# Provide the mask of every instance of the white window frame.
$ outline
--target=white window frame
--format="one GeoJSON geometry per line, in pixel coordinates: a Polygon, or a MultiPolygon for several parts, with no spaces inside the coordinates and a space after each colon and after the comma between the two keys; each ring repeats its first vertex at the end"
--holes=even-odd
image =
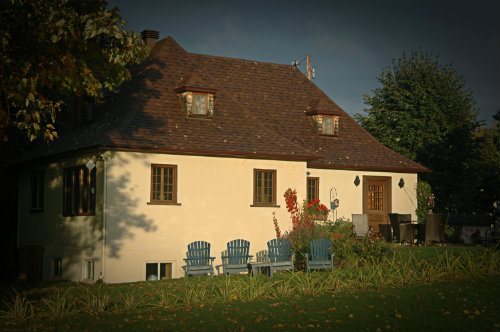
{"type": "Polygon", "coordinates": [[[175,265],[173,261],[146,261],[144,265],[144,272],[145,280],[148,281],[158,280],[162,280],[159,274],[161,274],[160,268],[161,266],[161,264],[170,264],[171,266],[171,271],[172,273],[171,278],[174,279],[175,277],[175,273],[174,271],[175,265]],[[157,264],[157,272],[156,279],[148,279],[149,276],[146,275],[147,271],[147,264],[157,264]]]}
{"type": "Polygon", "coordinates": [[[82,280],[89,281],[94,281],[95,279],[95,261],[92,259],[82,259],[82,280]],[[90,270],[89,272],[89,268],[90,266],[90,270]]]}

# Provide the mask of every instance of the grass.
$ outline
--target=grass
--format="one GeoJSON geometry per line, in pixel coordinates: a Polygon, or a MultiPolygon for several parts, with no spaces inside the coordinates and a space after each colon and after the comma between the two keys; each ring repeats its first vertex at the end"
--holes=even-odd
{"type": "Polygon", "coordinates": [[[32,284],[26,290],[19,287],[4,299],[3,317],[0,321],[0,330],[8,331],[33,330],[109,331],[116,330],[158,331],[183,330],[210,331],[326,330],[337,331],[450,331],[500,331],[500,278],[498,249],[448,247],[400,248],[395,257],[381,264],[317,273],[282,273],[271,279],[264,276],[253,278],[244,275],[212,278],[202,277],[162,281],[109,285],[87,285],[69,282],[32,284]]]}

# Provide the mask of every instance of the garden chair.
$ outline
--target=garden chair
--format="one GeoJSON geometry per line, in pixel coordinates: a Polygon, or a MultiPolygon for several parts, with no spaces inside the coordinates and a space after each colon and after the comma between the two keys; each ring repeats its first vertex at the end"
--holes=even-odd
{"type": "Polygon", "coordinates": [[[331,240],[327,239],[316,239],[311,241],[310,242],[310,248],[311,254],[305,252],[305,258],[306,262],[307,272],[308,273],[312,270],[318,270],[322,269],[329,270],[334,270],[334,262],[333,260],[335,255],[332,251],[333,244],[331,240]]]}
{"type": "Polygon", "coordinates": [[[414,238],[414,226],[411,222],[411,214],[407,214],[389,213],[389,217],[393,233],[393,239],[399,242],[413,242],[414,238]]]}
{"type": "Polygon", "coordinates": [[[389,217],[392,229],[392,238],[399,242],[400,242],[400,231],[398,218],[398,214],[396,213],[389,213],[389,217]]]}
{"type": "Polygon", "coordinates": [[[447,221],[445,215],[441,214],[428,214],[426,219],[425,234],[425,242],[444,242],[444,233],[445,225],[447,221]]]}
{"type": "Polygon", "coordinates": [[[188,250],[186,254],[187,258],[185,260],[186,265],[182,267],[185,272],[185,276],[188,277],[191,275],[196,275],[209,274],[213,277],[214,272],[213,269],[213,262],[215,258],[210,256],[210,243],[203,241],[196,241],[188,244],[188,250]]]}
{"type": "Polygon", "coordinates": [[[267,242],[268,249],[269,263],[269,276],[272,277],[274,271],[287,270],[293,272],[294,270],[294,261],[295,255],[290,255],[291,248],[291,244],[289,240],[279,238],[281,239],[274,239],[267,242]]]}
{"type": "Polygon", "coordinates": [[[222,267],[224,275],[231,274],[236,274],[242,272],[249,272],[249,265],[250,261],[253,256],[249,254],[250,242],[246,240],[242,239],[237,239],[231,241],[227,243],[227,251],[226,255],[222,255],[222,267]]]}
{"type": "Polygon", "coordinates": [[[256,253],[256,261],[260,263],[264,263],[269,261],[268,252],[268,250],[261,250],[256,253]]]}
{"type": "Polygon", "coordinates": [[[216,265],[217,273],[219,276],[221,273],[220,269],[221,270],[223,265],[226,264],[227,264],[227,249],[221,252],[221,256],[222,264],[218,265],[216,265]]]}
{"type": "Polygon", "coordinates": [[[367,234],[369,229],[368,226],[368,215],[366,214],[352,214],[352,219],[353,231],[355,235],[358,239],[360,239],[364,238],[367,234]]]}
{"type": "Polygon", "coordinates": [[[251,270],[253,276],[255,276],[264,272],[269,270],[269,263],[268,250],[261,250],[256,253],[256,262],[253,262],[249,264],[249,266],[251,270]]]}

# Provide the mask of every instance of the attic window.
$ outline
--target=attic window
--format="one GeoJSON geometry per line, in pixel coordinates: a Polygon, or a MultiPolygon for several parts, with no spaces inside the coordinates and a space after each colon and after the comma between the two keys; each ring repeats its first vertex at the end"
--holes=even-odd
{"type": "Polygon", "coordinates": [[[321,133],[325,135],[337,135],[338,132],[339,116],[336,116],[322,115],[322,129],[321,133]]]}
{"type": "Polygon", "coordinates": [[[179,99],[188,117],[193,117],[210,118],[213,116],[214,108],[215,90],[213,89],[191,87],[184,86],[176,89],[177,94],[178,92],[179,99]]]}
{"type": "Polygon", "coordinates": [[[338,136],[339,132],[340,113],[333,111],[315,111],[306,112],[306,114],[309,118],[313,126],[317,132],[321,135],[338,136]]]}
{"type": "Polygon", "coordinates": [[[199,115],[207,115],[208,111],[208,95],[204,94],[196,93],[192,95],[193,101],[193,105],[192,114],[199,115]]]}

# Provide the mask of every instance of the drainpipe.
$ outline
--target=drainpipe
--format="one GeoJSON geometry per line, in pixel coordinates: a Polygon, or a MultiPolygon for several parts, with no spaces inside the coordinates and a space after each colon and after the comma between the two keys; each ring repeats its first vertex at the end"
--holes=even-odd
{"type": "Polygon", "coordinates": [[[103,158],[103,206],[102,229],[102,267],[100,279],[102,281],[104,281],[105,262],[106,248],[106,220],[107,216],[106,212],[107,206],[107,169],[106,158],[103,158]]]}

